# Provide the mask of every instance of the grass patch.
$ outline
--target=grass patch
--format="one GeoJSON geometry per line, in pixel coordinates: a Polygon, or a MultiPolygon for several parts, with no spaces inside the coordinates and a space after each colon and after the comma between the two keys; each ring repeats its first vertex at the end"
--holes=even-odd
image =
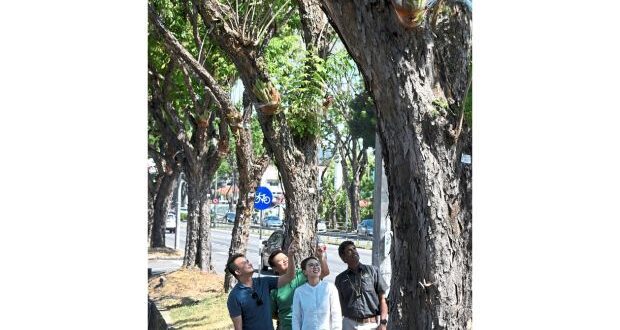
{"type": "Polygon", "coordinates": [[[158,306],[167,310],[171,320],[171,326],[175,329],[233,329],[232,322],[229,317],[226,304],[227,296],[223,291],[224,275],[205,273],[198,269],[182,269],[154,277],[148,281],[149,296],[158,306]]]}
{"type": "Polygon", "coordinates": [[[176,307],[169,310],[171,318],[175,321],[170,325],[175,329],[227,329],[233,329],[232,321],[229,316],[226,304],[228,294],[220,293],[218,294],[211,294],[203,300],[197,303],[176,307]]]}

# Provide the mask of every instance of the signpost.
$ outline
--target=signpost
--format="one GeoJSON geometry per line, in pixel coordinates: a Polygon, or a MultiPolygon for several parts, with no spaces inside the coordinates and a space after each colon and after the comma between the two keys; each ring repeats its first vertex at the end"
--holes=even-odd
{"type": "Polygon", "coordinates": [[[271,203],[273,199],[273,196],[271,192],[268,188],[263,186],[259,186],[256,191],[255,195],[254,204],[254,209],[260,210],[259,233],[259,239],[263,240],[262,239],[262,230],[263,210],[267,209],[271,207],[271,203]]]}

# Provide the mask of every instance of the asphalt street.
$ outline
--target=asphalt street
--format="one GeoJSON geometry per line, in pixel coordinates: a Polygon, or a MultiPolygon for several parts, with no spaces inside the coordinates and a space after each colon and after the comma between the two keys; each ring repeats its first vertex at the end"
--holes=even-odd
{"type": "MultiPolygon", "coordinates": [[[[228,257],[228,250],[230,245],[231,235],[231,227],[222,227],[220,228],[211,228],[212,237],[213,263],[216,272],[222,274],[224,271],[226,261],[228,257]]],[[[346,269],[346,265],[339,257],[337,251],[338,245],[327,244],[327,259],[331,274],[324,279],[333,283],[337,275],[346,269]]],[[[263,239],[264,241],[269,237],[263,233],[262,240],[258,235],[250,234],[248,245],[247,259],[253,264],[255,269],[259,269],[260,265],[259,248],[263,239]]],[[[155,273],[171,271],[179,268],[182,264],[182,260],[148,260],[148,266],[155,273]]],[[[372,259],[371,250],[358,249],[360,256],[360,261],[365,264],[371,264],[372,259]]],[[[185,246],[186,230],[186,223],[182,221],[179,232],[180,236],[180,241],[179,250],[183,250],[185,246]]],[[[173,233],[166,233],[166,247],[173,247],[175,237],[173,233]]]]}

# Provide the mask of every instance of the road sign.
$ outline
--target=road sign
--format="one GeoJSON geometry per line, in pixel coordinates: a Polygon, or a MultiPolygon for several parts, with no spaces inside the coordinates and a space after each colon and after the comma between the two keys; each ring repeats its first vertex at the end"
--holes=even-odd
{"type": "Polygon", "coordinates": [[[271,201],[272,203],[273,196],[271,192],[267,187],[261,186],[257,188],[255,195],[254,205],[255,209],[260,210],[264,210],[270,207],[271,207],[271,201]]]}
{"type": "Polygon", "coordinates": [[[213,204],[218,204],[219,202],[220,201],[216,198],[214,199],[213,200],[213,204]]]}

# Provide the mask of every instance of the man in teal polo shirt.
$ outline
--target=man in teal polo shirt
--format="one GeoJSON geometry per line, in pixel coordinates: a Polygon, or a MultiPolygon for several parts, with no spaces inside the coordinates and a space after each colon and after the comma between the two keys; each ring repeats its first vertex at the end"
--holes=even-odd
{"type": "MultiPolygon", "coordinates": [[[[295,273],[294,266],[284,275],[279,277],[271,276],[265,276],[253,277],[254,270],[252,265],[243,254],[236,254],[231,256],[227,262],[226,269],[239,281],[229,294],[227,305],[235,330],[249,330],[258,329],[273,330],[273,323],[271,319],[271,300],[269,296],[269,290],[281,287],[289,283],[294,277],[295,273]]],[[[291,247],[288,252],[292,259],[296,250],[291,247]]]]}
{"type": "MultiPolygon", "coordinates": [[[[294,292],[296,288],[306,283],[307,279],[302,270],[297,268],[293,280],[289,283],[276,289],[271,290],[271,306],[273,314],[277,314],[279,330],[292,330],[292,307],[294,292]]],[[[287,274],[291,268],[295,268],[294,264],[289,267],[288,257],[280,250],[273,251],[268,260],[269,265],[274,269],[277,274],[287,274]]],[[[317,246],[316,253],[321,265],[321,271],[320,278],[322,279],[330,273],[323,247],[317,246]]]]}

